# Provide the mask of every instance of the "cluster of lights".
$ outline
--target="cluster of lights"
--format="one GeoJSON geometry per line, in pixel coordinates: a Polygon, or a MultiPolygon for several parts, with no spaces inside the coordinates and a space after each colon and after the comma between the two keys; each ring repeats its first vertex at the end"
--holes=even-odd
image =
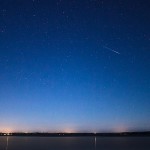
{"type": "Polygon", "coordinates": [[[12,135],[12,133],[1,133],[0,135],[8,136],[12,135]]]}

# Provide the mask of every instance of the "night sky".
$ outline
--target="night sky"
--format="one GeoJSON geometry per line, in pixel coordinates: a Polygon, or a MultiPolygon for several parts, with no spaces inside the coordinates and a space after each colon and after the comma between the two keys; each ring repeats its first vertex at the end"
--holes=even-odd
{"type": "Polygon", "coordinates": [[[150,130],[150,8],[150,0],[51,0],[0,0],[0,132],[64,132],[108,132],[139,131],[150,130]]]}

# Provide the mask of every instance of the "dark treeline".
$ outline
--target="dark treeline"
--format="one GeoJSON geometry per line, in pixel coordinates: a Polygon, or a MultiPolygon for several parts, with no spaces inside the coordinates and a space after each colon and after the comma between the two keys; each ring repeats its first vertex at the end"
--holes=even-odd
{"type": "Polygon", "coordinates": [[[0,136],[39,136],[52,137],[56,137],[60,136],[58,137],[63,136],[61,137],[66,136],[99,136],[103,137],[107,136],[111,137],[110,136],[114,137],[112,136],[150,136],[150,131],[146,132],[130,132],[114,133],[41,133],[37,132],[31,133],[0,133],[0,136]]]}

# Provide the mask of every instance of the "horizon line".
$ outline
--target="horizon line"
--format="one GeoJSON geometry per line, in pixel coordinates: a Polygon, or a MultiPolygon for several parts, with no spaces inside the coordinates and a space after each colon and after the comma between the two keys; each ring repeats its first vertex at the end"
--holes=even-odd
{"type": "Polygon", "coordinates": [[[5,134],[3,133],[10,134],[8,133],[15,134],[113,134],[128,133],[141,133],[150,132],[150,130],[147,130],[143,131],[127,131],[113,132],[41,132],[37,131],[33,132],[25,132],[21,131],[11,132],[1,132],[0,130],[0,134],[5,134]]]}

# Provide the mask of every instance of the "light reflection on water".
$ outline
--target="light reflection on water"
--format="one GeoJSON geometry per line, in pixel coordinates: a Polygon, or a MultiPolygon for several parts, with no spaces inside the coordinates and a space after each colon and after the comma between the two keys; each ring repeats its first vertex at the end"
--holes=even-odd
{"type": "Polygon", "coordinates": [[[9,138],[9,136],[7,136],[6,141],[6,150],[8,150],[9,138]]]}
{"type": "Polygon", "coordinates": [[[97,140],[95,136],[94,142],[95,150],[96,150],[96,140],[97,140]]]}

